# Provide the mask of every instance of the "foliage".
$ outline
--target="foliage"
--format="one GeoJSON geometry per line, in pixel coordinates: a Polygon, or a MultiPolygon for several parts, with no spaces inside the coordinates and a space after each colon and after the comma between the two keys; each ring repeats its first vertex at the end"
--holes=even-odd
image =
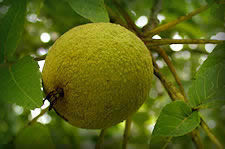
{"type": "Polygon", "coordinates": [[[200,118],[197,111],[192,111],[190,107],[182,101],[175,101],[165,106],[162,110],[158,119],[155,127],[153,132],[153,136],[181,136],[190,132],[198,126],[200,122],[200,118]]]}
{"type": "MultiPolygon", "coordinates": [[[[37,64],[37,60],[43,56],[58,37],[71,28],[78,25],[93,22],[104,22],[123,23],[127,21],[115,5],[115,1],[120,5],[123,10],[130,16],[131,20],[137,23],[141,16],[149,17],[152,13],[151,9],[154,5],[154,0],[113,0],[108,1],[98,0],[38,0],[34,1],[22,0],[0,0],[0,95],[0,144],[12,143],[18,147],[24,144],[48,144],[48,148],[55,148],[57,144],[67,144],[72,148],[93,148],[98,140],[99,130],[88,130],[76,128],[70,125],[62,119],[53,111],[51,111],[39,118],[37,123],[30,126],[26,124],[30,121],[31,114],[30,110],[41,107],[43,96],[41,82],[41,76],[37,64]],[[50,41],[44,42],[39,38],[45,31],[50,37],[50,41]]],[[[136,114],[133,115],[130,135],[128,143],[128,148],[148,148],[150,142],[150,147],[155,148],[159,148],[168,145],[168,148],[196,148],[189,133],[195,128],[200,131],[200,136],[206,148],[214,148],[215,146],[203,129],[198,129],[202,123],[203,118],[219,141],[225,146],[225,118],[224,114],[225,106],[225,43],[216,46],[211,54],[212,45],[183,45],[183,49],[175,50],[170,46],[162,46],[174,66],[186,93],[188,93],[188,102],[180,101],[171,101],[166,91],[163,87],[159,79],[155,77],[152,86],[150,96],[136,114]]],[[[159,14],[165,18],[158,23],[161,25],[170,22],[206,4],[210,4],[210,8],[186,21],[183,22],[168,30],[163,31],[158,34],[161,38],[172,38],[178,33],[182,39],[191,38],[201,38],[208,39],[217,37],[222,35],[223,41],[225,36],[224,29],[224,2],[219,0],[179,0],[169,1],[163,0],[162,9],[159,14]]],[[[124,129],[124,123],[121,123],[106,130],[104,145],[105,148],[120,148],[124,129]]],[[[150,50],[159,67],[161,72],[171,84],[177,87],[174,77],[169,68],[156,51],[150,50]]],[[[137,30],[143,30],[140,25],[137,30]]]]}
{"type": "Polygon", "coordinates": [[[197,107],[202,108],[202,107],[206,108],[211,105],[213,107],[215,107],[215,103],[221,105],[221,101],[224,105],[225,93],[224,95],[225,85],[225,66],[224,68],[225,60],[225,53],[224,48],[225,50],[225,44],[222,44],[215,48],[213,52],[209,55],[207,59],[200,68],[196,75],[196,80],[193,81],[191,86],[189,90],[190,102],[191,106],[196,108],[197,107]]]}
{"type": "Polygon", "coordinates": [[[14,64],[4,65],[0,68],[1,71],[0,76],[1,86],[0,84],[1,94],[1,100],[3,100],[6,102],[15,103],[29,109],[32,109],[36,107],[40,107],[42,103],[40,99],[42,99],[41,84],[41,78],[40,80],[41,75],[38,68],[37,62],[32,59],[31,57],[27,56],[25,57],[14,64]]]}

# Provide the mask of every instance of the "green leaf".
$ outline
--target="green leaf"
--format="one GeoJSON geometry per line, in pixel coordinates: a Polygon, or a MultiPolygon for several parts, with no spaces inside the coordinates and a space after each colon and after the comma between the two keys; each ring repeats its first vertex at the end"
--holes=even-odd
{"type": "Polygon", "coordinates": [[[210,5],[216,2],[219,2],[219,0],[207,0],[205,1],[209,4],[207,5],[210,5]]]}
{"type": "MultiPolygon", "coordinates": [[[[39,123],[36,123],[31,126],[29,126],[22,130],[21,131],[18,135],[15,140],[15,144],[17,148],[26,147],[22,145],[25,145],[30,144],[35,145],[40,144],[45,144],[44,148],[54,148],[54,145],[51,138],[48,128],[46,126],[39,123]]],[[[40,145],[39,147],[36,148],[40,148],[40,145]]],[[[34,147],[36,146],[32,146],[34,147]]]]}
{"type": "Polygon", "coordinates": [[[76,12],[80,15],[88,19],[93,22],[109,22],[109,18],[105,7],[104,4],[104,0],[67,0],[70,5],[75,12],[76,12]]]}
{"type": "Polygon", "coordinates": [[[6,61],[12,57],[15,52],[17,46],[22,34],[24,28],[24,24],[26,12],[26,0],[11,0],[11,6],[8,11],[4,18],[1,20],[0,27],[0,63],[2,63],[6,61]]]}
{"type": "Polygon", "coordinates": [[[225,103],[225,51],[225,42],[224,44],[218,45],[208,57],[207,59],[200,68],[196,75],[196,80],[193,81],[188,93],[189,97],[189,101],[192,107],[197,107],[201,108],[210,107],[213,105],[218,104],[225,103]]]}
{"type": "Polygon", "coordinates": [[[214,3],[216,1],[214,0],[206,0],[207,3],[210,4],[214,3]]]}
{"type": "Polygon", "coordinates": [[[40,107],[42,104],[42,100],[43,98],[41,88],[41,77],[37,62],[32,59],[31,57],[27,56],[20,60],[16,63],[12,65],[8,65],[4,64],[0,68],[0,89],[1,93],[0,96],[0,100],[11,103],[15,103],[24,107],[31,109],[36,107],[40,107]]]}
{"type": "Polygon", "coordinates": [[[200,122],[200,118],[197,111],[192,112],[192,110],[187,104],[182,101],[175,101],[165,106],[162,110],[153,131],[153,136],[181,136],[186,134],[190,132],[198,126],[200,122]]]}

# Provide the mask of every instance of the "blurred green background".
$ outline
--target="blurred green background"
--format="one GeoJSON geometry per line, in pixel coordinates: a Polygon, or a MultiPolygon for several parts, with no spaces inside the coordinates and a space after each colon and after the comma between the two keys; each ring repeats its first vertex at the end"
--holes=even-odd
{"type": "MultiPolygon", "coordinates": [[[[45,55],[50,47],[58,37],[70,29],[78,25],[91,22],[77,14],[69,5],[66,0],[29,0],[28,5],[24,32],[16,52],[16,57],[21,58],[26,55],[30,55],[34,57],[45,55]]],[[[41,123],[47,126],[48,130],[44,130],[49,132],[50,136],[46,135],[38,129],[42,130],[37,123],[37,129],[33,129],[23,136],[21,141],[25,143],[33,136],[38,138],[37,142],[49,143],[49,146],[59,148],[67,147],[68,148],[94,148],[96,142],[100,131],[98,130],[90,130],[80,129],[72,126],[62,119],[52,110],[37,120],[41,123]]],[[[225,39],[225,28],[224,5],[213,5],[210,9],[178,25],[174,28],[154,36],[155,39],[163,38],[186,39],[192,38],[213,39],[225,39]]],[[[165,105],[171,101],[167,93],[158,79],[154,76],[154,81],[151,89],[150,96],[145,103],[133,117],[133,122],[131,128],[131,133],[128,148],[148,148],[148,144],[150,140],[151,133],[161,110],[165,105]]],[[[201,64],[206,60],[208,54],[211,53],[216,45],[210,44],[204,45],[176,45],[164,46],[174,65],[178,73],[187,92],[196,72],[201,64]]],[[[25,126],[28,121],[34,117],[40,112],[39,108],[35,109],[31,111],[15,104],[7,104],[0,101],[0,144],[4,144],[16,141],[15,137],[21,129],[25,126]]],[[[205,4],[210,1],[200,0],[164,0],[162,10],[159,14],[158,18],[161,24],[171,21],[180,16],[184,15],[205,4]]],[[[148,22],[148,17],[150,13],[153,2],[150,0],[120,0],[121,5],[130,15],[137,26],[141,28],[148,22]]],[[[202,110],[201,113],[209,126],[222,143],[225,145],[225,106],[221,107],[222,108],[202,110]]],[[[113,149],[121,147],[122,139],[124,128],[124,122],[107,129],[105,137],[104,147],[113,149]]],[[[195,148],[190,136],[187,135],[182,137],[177,137],[173,139],[173,143],[169,145],[169,148],[177,149],[180,148],[195,148]]],[[[161,70],[168,80],[176,84],[166,64],[158,54],[153,52],[154,57],[161,70]]],[[[0,0],[0,21],[7,12],[10,5],[9,0],[0,0]]],[[[215,147],[202,130],[200,128],[200,135],[204,142],[206,148],[210,149],[215,147]]],[[[106,5],[119,15],[115,7],[110,0],[105,0],[106,5]]],[[[39,61],[41,71],[45,61],[39,61]]],[[[112,18],[110,22],[115,22],[112,18]]]]}

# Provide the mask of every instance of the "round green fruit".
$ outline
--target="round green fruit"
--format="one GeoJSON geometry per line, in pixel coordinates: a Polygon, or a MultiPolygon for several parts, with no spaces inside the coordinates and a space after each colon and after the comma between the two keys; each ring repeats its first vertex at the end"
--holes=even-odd
{"type": "Polygon", "coordinates": [[[57,99],[53,106],[54,109],[57,113],[71,124],[80,128],[95,129],[100,129],[112,126],[126,119],[139,109],[149,95],[153,74],[153,69],[151,56],[145,44],[133,33],[119,25],[108,23],[92,23],[84,25],[78,26],[68,31],[57,40],[50,49],[46,59],[42,74],[45,93],[48,94],[52,91],[60,88],[64,91],[64,96],[57,99]]]}

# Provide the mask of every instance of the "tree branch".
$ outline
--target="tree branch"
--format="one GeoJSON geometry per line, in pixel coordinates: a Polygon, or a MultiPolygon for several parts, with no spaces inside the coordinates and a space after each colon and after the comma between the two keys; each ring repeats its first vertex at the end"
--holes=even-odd
{"type": "Polygon", "coordinates": [[[35,57],[34,60],[37,61],[45,60],[45,59],[47,55],[47,54],[37,57],[35,57]]]}
{"type": "Polygon", "coordinates": [[[141,34],[140,29],[138,29],[134,22],[129,15],[120,5],[117,0],[113,0],[114,3],[117,8],[123,17],[125,19],[130,30],[137,34],[139,36],[141,34]]]}
{"type": "Polygon", "coordinates": [[[100,133],[99,138],[96,144],[95,149],[99,149],[103,148],[104,137],[105,133],[105,129],[102,129],[100,133]]]}
{"type": "Polygon", "coordinates": [[[129,29],[128,24],[127,26],[126,21],[125,23],[123,19],[120,19],[122,18],[118,16],[109,6],[105,5],[111,19],[115,20],[115,22],[128,29],[129,29]]]}
{"type": "Polygon", "coordinates": [[[144,34],[144,36],[151,36],[163,31],[167,30],[173,27],[182,22],[187,20],[200,13],[204,11],[210,7],[208,5],[204,5],[206,6],[203,6],[199,8],[184,16],[182,16],[177,19],[166,24],[164,24],[149,31],[144,34]]]}
{"type": "Polygon", "coordinates": [[[218,44],[224,42],[224,40],[218,40],[202,39],[147,39],[149,40],[144,40],[144,41],[148,47],[152,47],[164,45],[173,44],[205,44],[209,43],[214,44],[218,44]]]}
{"type": "MultiPolygon", "coordinates": [[[[155,68],[154,69],[154,73],[158,78],[161,82],[169,95],[172,101],[174,101],[178,99],[181,99],[185,101],[185,99],[183,95],[178,92],[180,91],[176,91],[176,87],[173,86],[172,83],[166,81],[166,80],[162,74],[155,68]]],[[[193,140],[198,148],[198,149],[202,149],[202,145],[201,140],[199,135],[196,135],[196,134],[198,131],[196,128],[191,134],[193,140]]],[[[165,147],[167,146],[169,142],[167,142],[164,146],[163,148],[167,148],[165,147]]],[[[170,141],[172,138],[173,137],[170,137],[170,141]]]]}
{"type": "Polygon", "coordinates": [[[122,149],[126,149],[127,147],[128,140],[130,132],[131,124],[132,121],[130,116],[126,121],[125,128],[124,132],[122,145],[122,149]]]}
{"type": "MultiPolygon", "coordinates": [[[[160,80],[170,97],[172,101],[174,101],[180,99],[184,101],[185,101],[185,99],[183,95],[175,88],[177,87],[174,87],[172,83],[168,82],[165,78],[160,72],[158,69],[158,67],[156,63],[154,58],[152,57],[154,68],[154,72],[155,76],[157,76],[159,80],[160,80]]],[[[192,133],[190,133],[194,142],[195,142],[196,146],[200,149],[202,149],[200,136],[195,134],[199,132],[198,131],[196,128],[192,133]]],[[[167,142],[164,146],[163,148],[167,148],[165,147],[167,146],[169,142],[167,142]]],[[[170,137],[169,141],[173,138],[171,137],[170,137]]]]}
{"type": "Polygon", "coordinates": [[[158,47],[156,48],[152,48],[155,50],[156,50],[159,54],[164,60],[168,66],[174,77],[176,82],[177,82],[177,83],[179,87],[180,91],[184,97],[184,101],[187,102],[189,101],[187,100],[185,92],[182,84],[178,75],[177,74],[174,66],[166,53],[162,48],[158,47]]]}
{"type": "Polygon", "coordinates": [[[219,149],[223,149],[223,146],[219,141],[214,135],[211,131],[210,129],[203,119],[202,118],[200,124],[203,129],[211,140],[219,149]]]}
{"type": "Polygon", "coordinates": [[[145,32],[154,28],[158,25],[159,22],[157,18],[158,13],[161,11],[162,5],[162,0],[154,0],[153,5],[151,10],[151,14],[150,14],[148,23],[143,27],[142,31],[145,32]]]}
{"type": "Polygon", "coordinates": [[[154,75],[159,79],[166,90],[172,101],[174,101],[178,98],[172,93],[175,92],[171,90],[171,84],[173,83],[167,82],[167,81],[158,69],[154,67],[154,75]]]}
{"type": "MultiPolygon", "coordinates": [[[[204,6],[203,6],[190,13],[175,20],[166,24],[162,25],[147,32],[146,32],[145,36],[151,36],[158,33],[159,32],[164,31],[171,28],[184,21],[189,19],[195,15],[196,15],[207,9],[208,9],[208,5],[204,6]]],[[[169,95],[173,101],[179,99],[181,99],[185,101],[184,96],[174,87],[172,83],[168,82],[164,77],[159,71],[158,67],[153,57],[152,56],[154,67],[154,73],[160,80],[167,91],[169,95]]],[[[114,1],[122,15],[127,22],[130,29],[130,30],[134,31],[137,35],[140,35],[140,33],[136,26],[130,17],[118,4],[116,0],[114,0],[114,1]]],[[[198,147],[201,148],[201,140],[199,136],[194,134],[193,135],[194,131],[198,131],[199,130],[195,130],[192,132],[192,137],[198,147]]],[[[211,135],[209,135],[212,140],[215,140],[212,142],[217,142],[217,144],[219,144],[215,136],[211,133],[208,132],[210,132],[207,125],[203,125],[202,127],[205,127],[205,132],[207,129],[207,132],[211,135]]],[[[126,138],[129,136],[125,134],[128,134],[129,130],[127,126],[126,125],[125,131],[124,133],[124,138],[126,138]]],[[[192,42],[189,44],[193,44],[193,42],[192,42]]],[[[189,42],[186,41],[186,43],[189,43],[189,42]]],[[[126,143],[122,143],[125,144],[128,144],[126,143]]],[[[198,41],[197,45],[199,43],[198,41]]],[[[126,140],[128,140],[127,139],[123,139],[126,140]]],[[[125,145],[125,149],[126,147],[126,145],[125,145]]],[[[125,142],[127,141],[122,141],[125,142]]]]}

